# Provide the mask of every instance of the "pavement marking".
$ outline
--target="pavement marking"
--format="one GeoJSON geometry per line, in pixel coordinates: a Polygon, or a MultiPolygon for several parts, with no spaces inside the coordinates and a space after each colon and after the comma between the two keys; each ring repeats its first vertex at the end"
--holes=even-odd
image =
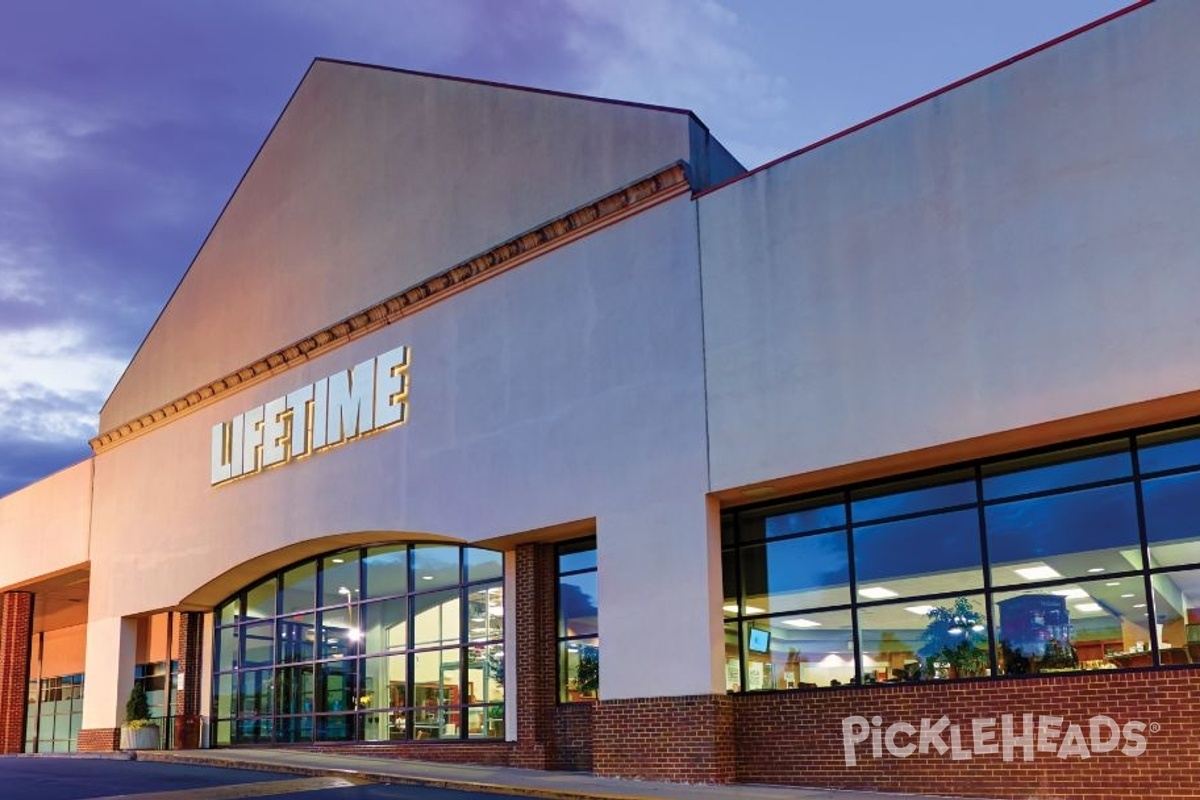
{"type": "Polygon", "coordinates": [[[87,800],[237,800],[292,793],[353,787],[367,783],[367,781],[340,777],[310,777],[284,780],[154,792],[115,795],[91,798],[87,800]]]}

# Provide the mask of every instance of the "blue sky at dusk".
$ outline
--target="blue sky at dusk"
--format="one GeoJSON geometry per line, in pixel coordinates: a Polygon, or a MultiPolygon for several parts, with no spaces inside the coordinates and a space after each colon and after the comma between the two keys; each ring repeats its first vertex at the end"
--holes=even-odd
{"type": "Polygon", "coordinates": [[[747,166],[757,166],[1126,6],[1129,0],[742,0],[208,0],[204,2],[9,0],[0,11],[0,496],[87,457],[101,405],[184,272],[311,60],[322,56],[692,109],[747,166]]]}

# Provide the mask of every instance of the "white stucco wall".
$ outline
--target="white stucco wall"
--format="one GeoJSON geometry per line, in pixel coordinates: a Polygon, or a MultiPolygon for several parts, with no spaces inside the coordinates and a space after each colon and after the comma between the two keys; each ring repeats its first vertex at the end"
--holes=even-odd
{"type": "Polygon", "coordinates": [[[128,421],[251,362],[568,211],[689,156],[693,123],[688,114],[318,60],[312,67],[101,414],[101,431],[128,421]]]}
{"type": "Polygon", "coordinates": [[[96,502],[92,549],[91,620],[104,620],[174,605],[199,586],[250,558],[303,540],[352,531],[393,531],[448,535],[468,542],[590,518],[598,519],[606,698],[701,693],[713,690],[713,632],[720,595],[694,576],[710,572],[700,308],[695,205],[681,197],[473,287],[377,332],[104,452],[96,458],[96,502]],[[409,423],[224,486],[210,487],[210,429],[220,421],[401,344],[411,347],[409,423]],[[671,650],[663,649],[663,632],[670,632],[671,650]]]}
{"type": "Polygon", "coordinates": [[[1166,0],[1143,8],[890,118],[700,198],[712,488],[719,490],[1187,391],[1200,387],[1200,224],[1200,47],[1200,3],[1166,0]]]}
{"type": "Polygon", "coordinates": [[[0,499],[0,589],[73,567],[87,561],[92,487],[92,462],[88,460],[75,465],[0,499]]]}

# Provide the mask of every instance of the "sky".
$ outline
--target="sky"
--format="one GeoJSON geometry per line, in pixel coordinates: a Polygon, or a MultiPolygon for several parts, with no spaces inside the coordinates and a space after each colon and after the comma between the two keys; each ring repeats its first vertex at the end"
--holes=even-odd
{"type": "Polygon", "coordinates": [[[259,0],[103,0],[5,0],[0,17],[0,497],[89,456],[100,407],[186,269],[313,57],[328,57],[690,109],[749,168],[807,145],[1131,4],[1131,0],[259,0]]]}

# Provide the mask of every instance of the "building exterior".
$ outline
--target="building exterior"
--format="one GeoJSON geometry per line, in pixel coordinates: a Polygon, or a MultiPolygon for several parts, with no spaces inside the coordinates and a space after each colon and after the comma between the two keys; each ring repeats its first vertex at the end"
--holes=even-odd
{"type": "Polygon", "coordinates": [[[1197,374],[1200,231],[1200,5],[1178,0],[1143,4],[775,163],[747,173],[690,113],[322,60],[315,61],[103,410],[92,459],[0,500],[0,751],[114,750],[129,689],[143,684],[173,746],[286,745],[688,781],[748,781],[1010,797],[1195,796],[1200,751],[1200,379],[1197,374]]]}

